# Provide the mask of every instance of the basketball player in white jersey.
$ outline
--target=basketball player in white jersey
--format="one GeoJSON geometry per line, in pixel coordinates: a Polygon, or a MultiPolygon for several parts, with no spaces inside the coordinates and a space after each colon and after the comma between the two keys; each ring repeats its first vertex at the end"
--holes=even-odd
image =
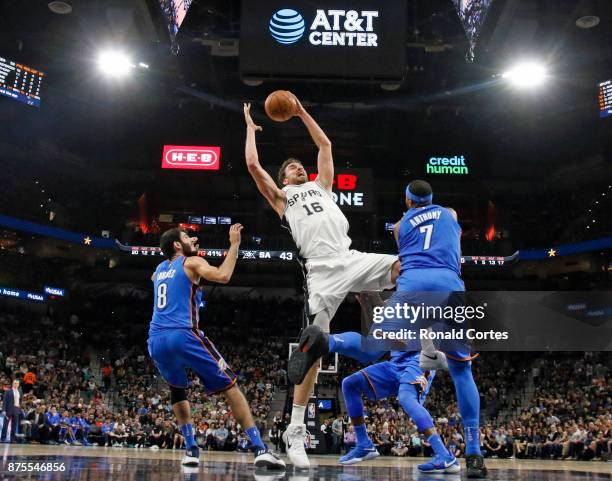
{"type": "MultiPolygon", "coordinates": [[[[243,105],[247,129],[245,152],[247,167],[259,190],[279,216],[282,222],[290,231],[299,251],[299,256],[305,272],[305,309],[309,322],[319,327],[325,332],[329,332],[330,322],[348,292],[375,291],[392,288],[399,273],[399,262],[396,256],[383,254],[363,253],[349,249],[352,242],[348,235],[349,223],[332,198],[332,187],[334,172],[331,142],[320,127],[296,98],[297,109],[296,116],[302,120],[319,150],[317,160],[318,178],[309,182],[307,173],[299,160],[292,158],[285,161],[280,168],[277,185],[259,162],[255,136],[260,127],[253,122],[250,113],[250,104],[243,105]]],[[[305,409],[316,380],[318,362],[315,363],[300,383],[295,386],[291,422],[284,435],[288,457],[296,468],[307,469],[310,465],[304,446],[306,431],[304,420],[305,409]]]]}

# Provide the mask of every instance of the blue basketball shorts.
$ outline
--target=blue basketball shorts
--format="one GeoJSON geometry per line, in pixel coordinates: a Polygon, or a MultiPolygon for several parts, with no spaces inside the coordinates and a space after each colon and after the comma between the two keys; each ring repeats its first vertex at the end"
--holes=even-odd
{"type": "MultiPolygon", "coordinates": [[[[393,306],[399,303],[405,303],[417,305],[422,304],[429,306],[444,306],[461,305],[464,301],[463,294],[465,290],[464,283],[454,270],[442,268],[427,268],[422,269],[408,269],[402,272],[397,281],[397,290],[387,304],[393,306]]],[[[440,349],[446,352],[448,358],[459,361],[469,361],[477,356],[472,356],[466,342],[443,342],[440,349]]],[[[415,347],[411,345],[409,349],[415,347]]]]}
{"type": "Polygon", "coordinates": [[[212,394],[227,390],[236,383],[236,376],[212,342],[206,337],[202,331],[193,329],[170,329],[148,338],[148,347],[149,353],[156,367],[165,381],[171,386],[179,388],[186,388],[190,384],[187,375],[186,368],[191,369],[199,378],[207,393],[212,394]]]}
{"type": "Polygon", "coordinates": [[[371,388],[372,392],[368,394],[369,400],[376,401],[398,395],[400,384],[413,384],[419,395],[419,402],[423,404],[435,375],[435,371],[430,371],[424,372],[419,366],[419,355],[418,354],[407,357],[401,360],[393,360],[382,362],[366,367],[360,371],[366,378],[371,388]]]}

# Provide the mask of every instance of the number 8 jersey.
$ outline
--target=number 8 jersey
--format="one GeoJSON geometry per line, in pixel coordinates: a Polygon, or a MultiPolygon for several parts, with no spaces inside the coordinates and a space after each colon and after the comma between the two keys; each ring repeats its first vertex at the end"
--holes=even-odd
{"type": "Polygon", "coordinates": [[[332,198],[331,192],[325,190],[317,180],[298,185],[288,185],[283,188],[287,198],[283,222],[290,231],[299,251],[300,256],[304,259],[330,257],[347,253],[352,242],[348,235],[349,223],[345,216],[332,198]]]}
{"type": "Polygon", "coordinates": [[[173,261],[167,260],[158,265],[153,276],[154,290],[154,307],[152,320],[150,324],[149,336],[160,334],[163,330],[180,328],[191,329],[198,329],[199,317],[199,307],[202,296],[201,288],[192,282],[185,272],[183,265],[186,258],[178,255],[173,261]]]}
{"type": "Polygon", "coordinates": [[[401,274],[408,273],[412,269],[447,268],[460,275],[461,260],[460,255],[460,240],[461,230],[459,224],[447,208],[433,204],[428,206],[409,209],[401,220],[398,237],[399,255],[401,263],[401,274]]]}

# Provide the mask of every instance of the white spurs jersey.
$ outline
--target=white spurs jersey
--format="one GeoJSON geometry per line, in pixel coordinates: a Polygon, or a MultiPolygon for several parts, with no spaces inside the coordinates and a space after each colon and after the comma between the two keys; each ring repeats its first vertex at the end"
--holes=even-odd
{"type": "Polygon", "coordinates": [[[284,217],[299,251],[300,256],[305,259],[320,257],[327,257],[347,253],[352,242],[348,235],[349,222],[334,201],[330,192],[326,191],[318,181],[311,181],[300,185],[288,185],[283,188],[287,198],[284,217]]]}

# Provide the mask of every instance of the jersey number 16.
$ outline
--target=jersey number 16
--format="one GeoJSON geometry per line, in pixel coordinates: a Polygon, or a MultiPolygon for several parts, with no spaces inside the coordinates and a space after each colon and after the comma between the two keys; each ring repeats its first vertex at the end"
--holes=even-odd
{"type": "Polygon", "coordinates": [[[303,208],[305,209],[308,216],[312,215],[315,213],[323,212],[323,208],[320,204],[319,202],[314,202],[310,204],[310,210],[308,205],[307,204],[303,204],[303,208]]]}

